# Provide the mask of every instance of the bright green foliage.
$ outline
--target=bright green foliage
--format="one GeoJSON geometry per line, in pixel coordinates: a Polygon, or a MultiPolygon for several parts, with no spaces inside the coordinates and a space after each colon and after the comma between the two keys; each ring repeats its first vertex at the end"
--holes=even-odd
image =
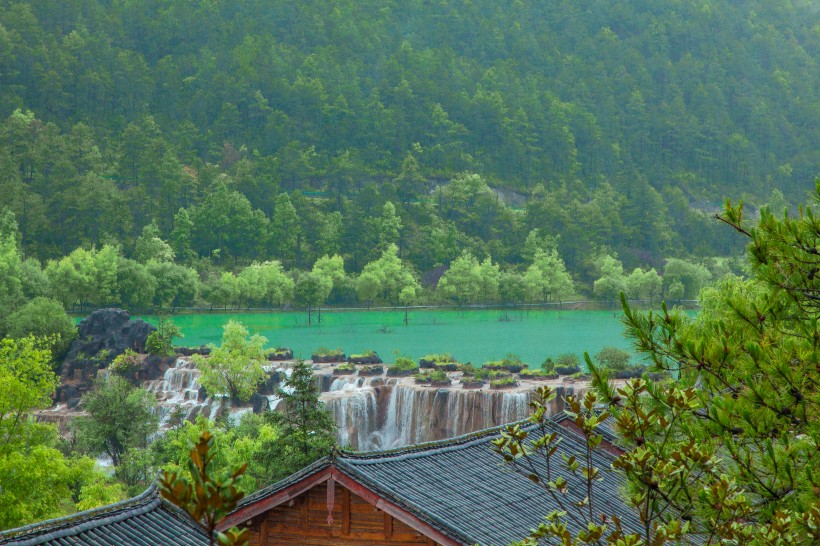
{"type": "Polygon", "coordinates": [[[566,269],[565,265],[556,250],[546,251],[538,249],[535,253],[532,263],[524,275],[523,280],[530,301],[546,302],[551,301],[560,301],[573,293],[574,289],[572,278],[566,269]]]}
{"type": "MultiPolygon", "coordinates": [[[[641,533],[626,535],[612,516],[595,508],[595,485],[590,483],[583,511],[556,510],[522,545],[555,536],[566,544],[747,544],[755,546],[778,544],[810,545],[820,543],[820,451],[816,448],[820,434],[820,359],[818,316],[820,224],[811,206],[801,210],[798,218],[777,218],[763,208],[759,226],[749,229],[742,222],[742,207],[727,206],[721,220],[749,238],[749,259],[753,275],[747,280],[729,276],[703,292],[701,313],[695,319],[681,312],[635,313],[622,298],[628,334],[656,370],[678,375],[676,382],[655,383],[636,378],[617,388],[608,382],[608,373],[587,359],[597,393],[588,393],[582,405],[570,403],[570,415],[585,434],[591,449],[602,442],[595,428],[604,415],[594,410],[603,402],[612,414],[623,452],[612,465],[627,478],[626,502],[634,507],[645,529],[641,533]],[[579,517],[588,530],[575,537],[567,535],[562,519],[579,517]]],[[[549,453],[549,444],[526,445],[526,433],[510,428],[496,447],[513,467],[527,450],[549,453]]],[[[555,499],[564,484],[547,478],[540,481],[555,499]]],[[[537,400],[533,420],[538,423],[547,417],[537,400]]],[[[820,179],[814,197],[820,204],[820,179]]],[[[549,392],[538,394],[545,401],[549,392]]]]}
{"type": "Polygon", "coordinates": [[[174,262],[175,254],[171,246],[162,239],[160,231],[156,224],[152,222],[144,227],[141,234],[136,241],[134,251],[134,258],[141,263],[145,264],[150,261],[165,262],[174,262]]]}
{"type": "Polygon", "coordinates": [[[29,301],[18,310],[10,315],[8,319],[9,327],[7,334],[11,338],[20,338],[30,335],[43,339],[47,339],[51,342],[50,349],[53,355],[58,359],[62,356],[76,336],[76,327],[59,302],[41,297],[37,297],[29,301]]]}
{"type": "Polygon", "coordinates": [[[608,370],[617,371],[625,370],[631,366],[631,355],[628,351],[614,347],[607,346],[602,348],[595,356],[595,362],[601,367],[608,370]]]}
{"type": "Polygon", "coordinates": [[[114,466],[118,466],[124,453],[131,448],[141,448],[146,446],[150,435],[157,431],[157,417],[153,410],[156,405],[156,399],[153,394],[133,386],[125,378],[112,374],[98,376],[94,388],[83,396],[80,404],[89,416],[76,418],[72,423],[77,441],[83,450],[94,455],[104,453],[112,459],[114,466]]]}
{"type": "Polygon", "coordinates": [[[664,275],[663,280],[666,286],[671,288],[675,283],[682,285],[683,291],[677,298],[670,299],[696,299],[702,287],[711,279],[711,275],[707,268],[701,265],[694,264],[684,260],[675,258],[670,258],[667,262],[664,268],[664,275]]]}
{"type": "Polygon", "coordinates": [[[600,277],[594,282],[593,289],[594,294],[603,300],[612,302],[616,300],[619,294],[625,290],[626,286],[626,280],[624,276],[622,263],[615,257],[608,255],[601,255],[596,262],[600,277]]]}
{"type": "Polygon", "coordinates": [[[442,299],[453,301],[461,306],[476,302],[481,295],[482,287],[482,270],[478,261],[469,251],[465,251],[451,263],[448,269],[441,278],[437,286],[437,292],[442,299]]]}
{"type": "MultiPolygon", "coordinates": [[[[377,249],[382,252],[388,249],[392,245],[398,245],[401,231],[403,225],[401,219],[396,212],[396,208],[391,201],[387,201],[384,205],[382,215],[378,221],[378,241],[377,249]]],[[[403,188],[405,191],[409,188],[403,188]]]]}
{"type": "Polygon", "coordinates": [[[265,292],[265,297],[270,307],[275,304],[281,306],[292,300],[293,296],[295,283],[291,277],[285,273],[281,265],[278,261],[274,261],[262,263],[259,267],[259,281],[264,286],[265,292]]]}
{"type": "MultiPolygon", "coordinates": [[[[247,495],[262,486],[258,479],[264,473],[257,467],[256,458],[259,450],[264,442],[275,441],[278,435],[277,429],[264,422],[261,416],[251,413],[243,416],[238,426],[228,423],[214,423],[199,415],[194,422],[186,422],[168,431],[154,442],[143,454],[133,454],[133,478],[143,487],[154,478],[157,466],[167,470],[178,471],[190,478],[188,463],[190,445],[194,442],[206,431],[212,434],[214,439],[210,452],[212,454],[214,467],[222,471],[244,464],[248,464],[248,472],[236,481],[236,487],[247,495]],[[152,471],[144,474],[139,467],[150,467],[152,471]]],[[[122,465],[117,470],[117,476],[120,476],[122,465]]]]}
{"type": "Polygon", "coordinates": [[[81,494],[81,488],[102,479],[94,470],[94,462],[87,458],[66,459],[57,448],[58,440],[56,427],[37,423],[31,415],[32,411],[49,407],[58,379],[51,368],[51,355],[45,344],[31,337],[16,340],[6,339],[0,341],[0,530],[62,515],[76,509],[73,499],[79,495],[80,502],[86,504],[95,503],[101,495],[106,499],[116,497],[119,491],[104,487],[81,494]]]}
{"type": "Polygon", "coordinates": [[[4,327],[4,317],[18,306],[24,298],[21,268],[22,264],[20,252],[13,235],[0,235],[0,330],[4,327]]]}
{"type": "Polygon", "coordinates": [[[124,352],[116,356],[108,367],[108,370],[112,373],[123,376],[127,376],[140,366],[139,354],[131,349],[126,349],[124,352]]]}
{"type": "Polygon", "coordinates": [[[296,282],[294,290],[294,298],[297,303],[305,306],[308,313],[308,324],[311,324],[311,312],[313,308],[322,305],[327,299],[332,289],[333,285],[332,278],[313,272],[301,272],[296,282]]]}
{"type": "Polygon", "coordinates": [[[157,329],[149,335],[146,341],[146,350],[151,354],[163,356],[168,356],[173,354],[173,340],[178,337],[180,338],[184,337],[178,327],[170,320],[169,316],[163,314],[159,314],[157,324],[157,329]]]}
{"type": "Polygon", "coordinates": [[[659,276],[654,268],[647,271],[640,268],[635,268],[630,275],[625,278],[625,292],[629,299],[648,299],[652,303],[656,297],[660,295],[663,279],[659,276]]]}
{"type": "Polygon", "coordinates": [[[246,327],[235,321],[229,321],[223,328],[222,343],[220,347],[211,346],[211,352],[209,356],[194,355],[194,360],[201,372],[201,383],[210,396],[227,396],[243,401],[250,399],[259,383],[267,376],[261,365],[266,362],[264,347],[267,342],[266,338],[257,334],[251,336],[246,327]]]}
{"type": "Polygon", "coordinates": [[[319,399],[319,391],[310,365],[299,360],[284,384],[287,390],[280,389],[277,394],[282,398],[281,408],[265,414],[266,418],[279,432],[279,436],[263,443],[257,456],[258,462],[268,472],[262,479],[262,483],[271,483],[288,475],[322,457],[329,454],[335,443],[336,437],[335,423],[331,414],[319,399]]]}
{"type": "Polygon", "coordinates": [[[51,399],[58,384],[58,379],[51,368],[51,354],[47,347],[31,336],[16,340],[6,339],[0,340],[0,451],[17,442],[22,431],[27,425],[27,418],[31,411],[48,407],[51,403],[51,399]]]}
{"type": "Polygon", "coordinates": [[[211,546],[217,543],[221,545],[244,546],[250,539],[250,529],[240,530],[234,527],[224,533],[215,533],[216,525],[235,508],[244,495],[236,487],[235,482],[246,471],[246,465],[240,466],[227,473],[216,472],[213,467],[213,455],[210,451],[213,444],[213,436],[205,430],[191,450],[189,464],[190,478],[183,476],[180,471],[165,471],[160,479],[160,490],[163,497],[187,511],[196,521],[201,522],[207,531],[211,546]]]}
{"type": "Polygon", "coordinates": [[[169,308],[173,311],[176,307],[191,305],[194,301],[199,290],[199,279],[196,271],[190,268],[172,263],[152,261],[147,264],[147,272],[155,279],[156,287],[152,303],[157,308],[169,308]]]}
{"type": "Polygon", "coordinates": [[[419,290],[420,287],[410,267],[398,257],[398,247],[391,243],[378,259],[365,265],[359,282],[363,282],[368,289],[363,289],[361,284],[357,288],[360,294],[371,295],[371,291],[381,296],[384,300],[393,304],[399,303],[399,295],[404,288],[409,287],[419,290]],[[361,281],[361,278],[366,276],[367,281],[361,281]]]}
{"type": "Polygon", "coordinates": [[[239,300],[247,305],[249,309],[255,302],[265,301],[265,286],[261,281],[261,267],[257,264],[253,264],[243,269],[237,276],[238,292],[239,300]]]}
{"type": "Polygon", "coordinates": [[[119,304],[132,310],[137,309],[151,309],[158,283],[157,279],[150,273],[145,265],[134,260],[122,258],[118,261],[117,278],[117,285],[118,291],[117,300],[119,304]]]}

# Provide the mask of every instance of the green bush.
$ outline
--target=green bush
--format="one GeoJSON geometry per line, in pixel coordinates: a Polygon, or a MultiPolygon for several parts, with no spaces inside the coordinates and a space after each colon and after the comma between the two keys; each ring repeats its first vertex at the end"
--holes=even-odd
{"type": "Polygon", "coordinates": [[[410,358],[406,357],[397,357],[393,365],[390,366],[389,369],[393,369],[397,371],[401,371],[418,370],[419,366],[417,362],[410,358]]]}
{"type": "Polygon", "coordinates": [[[490,381],[490,388],[507,388],[517,386],[517,383],[513,377],[509,377],[507,378],[498,379],[490,381]]]}
{"type": "Polygon", "coordinates": [[[627,351],[616,347],[607,346],[595,355],[596,362],[602,367],[614,371],[623,371],[636,366],[630,362],[631,358],[631,354],[627,351]]]}
{"type": "Polygon", "coordinates": [[[331,349],[324,347],[319,347],[313,354],[321,357],[334,356],[340,356],[344,354],[342,348],[331,349]]]}
{"type": "Polygon", "coordinates": [[[109,366],[109,371],[118,375],[126,376],[141,366],[138,353],[130,349],[127,349],[115,358],[109,366]]]}
{"type": "Polygon", "coordinates": [[[541,370],[547,373],[555,373],[555,363],[551,357],[547,357],[541,365],[541,370]]]}

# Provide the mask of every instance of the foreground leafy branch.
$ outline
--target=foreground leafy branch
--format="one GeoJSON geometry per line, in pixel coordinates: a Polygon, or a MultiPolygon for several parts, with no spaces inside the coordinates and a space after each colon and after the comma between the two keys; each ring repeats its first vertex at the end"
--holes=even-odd
{"type": "Polygon", "coordinates": [[[217,474],[212,466],[214,455],[211,451],[214,439],[210,432],[204,431],[190,453],[189,469],[191,480],[184,476],[181,470],[165,471],[160,478],[159,483],[162,496],[174,504],[184,509],[197,521],[203,524],[208,534],[211,546],[217,543],[224,546],[245,546],[250,538],[250,530],[233,527],[223,533],[215,533],[216,527],[220,520],[236,508],[237,504],[244,495],[236,489],[236,481],[246,470],[245,464],[228,473],[217,474]]]}

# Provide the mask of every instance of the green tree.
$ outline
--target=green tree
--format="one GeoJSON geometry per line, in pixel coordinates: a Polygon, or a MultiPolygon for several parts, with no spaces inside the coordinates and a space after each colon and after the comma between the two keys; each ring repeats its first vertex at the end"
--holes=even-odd
{"type": "Polygon", "coordinates": [[[662,286],[663,280],[657,273],[655,269],[645,270],[636,267],[625,279],[625,292],[629,299],[648,299],[651,305],[655,298],[660,294],[662,286]]]}
{"type": "Polygon", "coordinates": [[[548,252],[541,250],[536,250],[532,263],[525,273],[523,279],[530,300],[544,302],[556,300],[560,302],[566,297],[572,294],[574,290],[572,278],[568,272],[563,261],[555,249],[548,252]]]}
{"type": "Polygon", "coordinates": [[[619,294],[625,290],[626,284],[625,278],[623,272],[623,265],[617,258],[609,255],[602,255],[596,261],[596,265],[598,269],[600,276],[593,284],[593,291],[596,296],[605,301],[613,302],[617,299],[619,294]]]}
{"type": "Polygon", "coordinates": [[[701,265],[695,264],[682,259],[670,258],[665,265],[663,279],[666,287],[670,287],[677,282],[681,284],[683,288],[683,293],[681,297],[673,299],[696,299],[700,291],[711,278],[711,274],[707,268],[701,265]]]}
{"type": "Polygon", "coordinates": [[[335,443],[336,435],[336,427],[331,414],[319,399],[319,391],[310,365],[299,360],[277,395],[282,398],[282,411],[268,412],[264,417],[281,432],[278,437],[264,443],[260,449],[258,456],[263,467],[268,468],[270,473],[264,479],[264,483],[271,483],[290,474],[295,471],[330,453],[335,443]]]}
{"type": "Polygon", "coordinates": [[[190,268],[169,262],[160,262],[152,261],[147,264],[147,270],[156,282],[156,288],[152,302],[155,308],[170,308],[172,312],[178,307],[191,305],[194,301],[199,290],[200,283],[196,271],[190,268]]]}
{"type": "Polygon", "coordinates": [[[257,334],[251,336],[247,328],[237,321],[230,320],[224,325],[221,347],[211,346],[211,352],[209,356],[194,355],[193,359],[201,373],[201,383],[211,397],[227,396],[242,401],[248,401],[266,376],[263,365],[266,361],[264,349],[267,339],[257,334]]]}
{"type": "Polygon", "coordinates": [[[161,233],[156,223],[152,222],[144,226],[141,234],[136,241],[134,251],[134,258],[141,263],[145,264],[152,260],[160,262],[174,262],[175,254],[171,246],[161,238],[161,233]]]}
{"type": "Polygon", "coordinates": [[[285,264],[296,264],[299,257],[301,237],[302,233],[298,215],[287,193],[282,193],[277,197],[270,226],[271,247],[275,256],[280,257],[285,264]]]}
{"type": "Polygon", "coordinates": [[[8,320],[9,324],[8,336],[12,338],[22,338],[30,335],[48,341],[50,350],[55,359],[59,361],[66,351],[76,335],[76,327],[60,303],[55,300],[38,297],[29,301],[18,310],[10,315],[8,320]]]}
{"type": "Polygon", "coordinates": [[[304,306],[307,310],[308,316],[308,325],[311,325],[311,315],[312,311],[315,307],[320,306],[326,301],[333,287],[333,282],[331,278],[324,275],[312,272],[300,272],[295,285],[294,292],[294,298],[297,303],[304,306]]]}
{"type": "Polygon", "coordinates": [[[295,283],[291,277],[285,273],[280,262],[276,261],[269,261],[260,265],[260,276],[259,281],[264,288],[264,294],[269,306],[273,307],[274,303],[281,306],[292,300],[293,296],[295,283]]]}
{"type": "Polygon", "coordinates": [[[147,445],[149,437],[157,431],[158,420],[155,412],[156,400],[153,394],[133,386],[124,378],[114,374],[101,374],[95,381],[94,388],[82,397],[81,404],[88,416],[75,418],[73,425],[78,444],[87,452],[95,455],[103,453],[109,456],[115,466],[119,466],[123,454],[130,448],[142,448],[147,445]]]}
{"type": "Polygon", "coordinates": [[[158,313],[157,329],[149,334],[146,340],[146,345],[145,349],[152,355],[169,356],[174,354],[173,345],[174,338],[184,338],[178,326],[171,321],[169,315],[162,313],[158,313]]]}
{"type": "MultiPolygon", "coordinates": [[[[564,542],[640,544],[813,544],[820,541],[820,491],[818,437],[820,398],[820,336],[818,312],[820,224],[814,211],[820,202],[820,180],[816,181],[815,206],[801,209],[798,218],[777,218],[764,208],[758,226],[749,229],[743,221],[742,208],[729,205],[718,218],[749,239],[750,279],[727,277],[702,293],[702,310],[695,318],[678,311],[636,313],[622,300],[628,334],[653,369],[678,375],[678,380],[658,383],[636,378],[619,387],[608,382],[608,374],[586,357],[596,388],[582,399],[568,398],[569,414],[588,441],[589,450],[555,464],[572,472],[583,470],[584,496],[579,512],[567,504],[567,483],[534,473],[533,477],[563,509],[555,510],[523,543],[560,538],[564,542]],[[595,479],[605,470],[590,465],[589,453],[603,441],[598,428],[611,411],[622,452],[611,465],[629,482],[625,501],[635,508],[644,529],[629,533],[603,508],[595,479]],[[577,518],[584,530],[575,537],[566,529],[565,518],[577,518]]],[[[527,433],[510,426],[496,446],[507,462],[519,471],[527,472],[526,459],[535,455],[550,457],[553,438],[537,444],[527,443],[527,433]]],[[[538,393],[532,421],[546,420],[546,401],[555,394],[543,389],[538,393]]]]}
{"type": "MultiPolygon", "coordinates": [[[[22,261],[17,243],[12,235],[0,236],[0,317],[5,317],[22,303],[24,297],[21,272],[22,261]]],[[[0,319],[0,330],[5,327],[0,319]]]]}
{"type": "Polygon", "coordinates": [[[482,284],[482,278],[480,265],[477,259],[468,251],[464,251],[457,259],[453,261],[448,269],[440,279],[436,290],[440,297],[454,302],[461,306],[475,302],[481,296],[482,284]]]}

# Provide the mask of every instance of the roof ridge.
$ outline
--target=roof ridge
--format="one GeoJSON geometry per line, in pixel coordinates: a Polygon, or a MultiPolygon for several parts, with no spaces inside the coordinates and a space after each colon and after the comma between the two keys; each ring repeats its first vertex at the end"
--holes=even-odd
{"type": "MultiPolygon", "coordinates": [[[[115,503],[75,513],[70,515],[43,521],[12,529],[0,531],[0,544],[12,539],[25,540],[26,535],[35,535],[40,538],[45,534],[51,535],[49,539],[78,534],[89,529],[124,520],[134,516],[146,513],[154,509],[163,502],[157,492],[156,484],[152,483],[144,492],[137,496],[115,503]]],[[[20,542],[22,546],[27,542],[20,542]]]]}

